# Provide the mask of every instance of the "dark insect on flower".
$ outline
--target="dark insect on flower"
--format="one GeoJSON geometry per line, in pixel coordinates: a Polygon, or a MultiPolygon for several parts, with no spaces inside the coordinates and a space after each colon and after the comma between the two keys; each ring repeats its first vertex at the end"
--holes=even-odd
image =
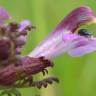
{"type": "Polygon", "coordinates": [[[32,87],[36,87],[40,89],[42,86],[46,88],[48,84],[52,84],[55,80],[55,82],[59,82],[58,78],[54,77],[48,77],[42,80],[38,81],[34,81],[32,76],[41,72],[42,72],[44,76],[47,72],[48,75],[47,67],[53,67],[53,62],[50,60],[54,57],[62,53],[67,52],[69,55],[74,56],[81,56],[85,54],[89,53],[95,50],[96,50],[96,38],[87,32],[84,32],[84,30],[80,30],[80,31],[77,35],[76,30],[83,24],[92,23],[96,23],[96,17],[94,16],[93,15],[92,11],[89,7],[85,6],[83,6],[78,8],[77,8],[71,12],[68,16],[66,16],[56,28],[51,32],[47,38],[42,42],[33,50],[28,55],[24,56],[21,55],[21,49],[26,42],[27,38],[27,35],[30,30],[35,27],[31,25],[31,23],[27,20],[25,20],[20,23],[16,22],[12,22],[6,25],[5,23],[4,25],[4,21],[10,18],[9,14],[6,11],[6,10],[1,7],[0,8],[0,87],[2,91],[1,96],[6,94],[9,96],[10,96],[13,94],[17,96],[21,96],[21,94],[15,89],[17,88],[32,87]]]}
{"type": "Polygon", "coordinates": [[[93,34],[86,29],[80,29],[79,31],[78,29],[78,34],[82,36],[89,37],[93,36],[91,35],[93,34]]]}

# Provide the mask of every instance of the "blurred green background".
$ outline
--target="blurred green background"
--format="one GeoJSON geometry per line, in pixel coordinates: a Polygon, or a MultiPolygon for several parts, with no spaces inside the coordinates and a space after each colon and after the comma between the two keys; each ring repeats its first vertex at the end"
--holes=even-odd
{"type": "MultiPolygon", "coordinates": [[[[84,5],[90,6],[93,10],[95,15],[96,15],[96,0],[0,0],[0,5],[6,8],[9,12],[12,17],[12,21],[16,20],[17,22],[21,21],[25,19],[29,19],[32,23],[34,25],[37,27],[36,29],[29,33],[28,37],[28,41],[22,51],[23,54],[28,54],[32,49],[33,48],[37,46],[37,44],[47,36],[48,32],[50,32],[63,18],[65,16],[73,9],[79,6],[84,5]]],[[[18,89],[22,92],[22,96],[35,96],[35,94],[40,94],[40,96],[96,96],[96,56],[96,52],[95,52],[88,54],[81,57],[72,57],[66,54],[64,54],[55,58],[54,61],[55,65],[53,69],[48,69],[50,70],[49,75],[54,75],[60,78],[60,82],[59,84],[55,84],[55,82],[51,87],[49,84],[48,88],[39,90],[36,88],[32,88],[18,89]]],[[[89,26],[84,26],[82,27],[87,27],[95,36],[96,29],[95,25],[91,25],[89,26]]],[[[42,74],[40,74],[36,76],[36,79],[42,79],[42,74]]]]}

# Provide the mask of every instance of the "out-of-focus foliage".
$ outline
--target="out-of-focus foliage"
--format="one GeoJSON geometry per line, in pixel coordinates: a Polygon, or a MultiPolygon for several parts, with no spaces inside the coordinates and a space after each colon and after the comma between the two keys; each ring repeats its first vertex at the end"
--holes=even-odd
{"type": "MultiPolygon", "coordinates": [[[[36,26],[36,29],[35,29],[29,34],[28,41],[24,48],[22,50],[23,54],[27,54],[28,53],[42,40],[47,36],[48,32],[50,32],[63,18],[65,16],[73,9],[79,6],[86,5],[92,8],[94,12],[95,16],[96,14],[96,0],[0,0],[0,5],[6,8],[9,12],[12,17],[12,21],[17,20],[15,21],[20,21],[24,19],[29,19],[32,23],[32,24],[36,26]]],[[[96,56],[96,52],[94,52],[84,56],[75,58],[68,56],[70,55],[65,54],[54,59],[54,61],[55,65],[53,69],[50,69],[49,75],[56,75],[60,80],[60,84],[55,84],[51,86],[50,86],[46,89],[42,88],[42,90],[40,91],[35,88],[21,89],[20,89],[23,95],[24,96],[33,96],[36,94],[41,94],[41,96],[96,96],[96,56]]],[[[89,26],[84,26],[82,27],[87,28],[95,35],[96,29],[96,25],[91,25],[89,26]]],[[[38,78],[38,79],[42,79],[42,75],[40,74],[38,78]]]]}

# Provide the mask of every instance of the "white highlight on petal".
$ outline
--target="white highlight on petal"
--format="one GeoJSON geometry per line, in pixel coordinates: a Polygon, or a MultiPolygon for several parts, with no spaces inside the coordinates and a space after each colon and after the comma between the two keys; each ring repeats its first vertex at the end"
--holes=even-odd
{"type": "Polygon", "coordinates": [[[62,52],[66,52],[67,49],[68,51],[68,45],[67,47],[68,44],[66,40],[64,42],[63,37],[64,35],[69,34],[69,31],[67,30],[63,30],[63,32],[56,32],[61,34],[55,34],[51,37],[49,37],[49,38],[44,40],[42,44],[41,42],[41,44],[37,46],[38,47],[34,49],[28,56],[32,57],[36,57],[45,56],[47,58],[51,58],[61,53],[62,50],[62,52]]]}

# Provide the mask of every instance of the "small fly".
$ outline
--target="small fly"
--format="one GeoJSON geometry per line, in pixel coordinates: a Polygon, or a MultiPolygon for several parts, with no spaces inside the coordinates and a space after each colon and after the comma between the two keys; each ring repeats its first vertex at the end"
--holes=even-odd
{"type": "Polygon", "coordinates": [[[79,31],[78,29],[78,34],[81,36],[88,37],[88,38],[92,36],[91,32],[90,32],[86,29],[80,29],[79,31]]]}

